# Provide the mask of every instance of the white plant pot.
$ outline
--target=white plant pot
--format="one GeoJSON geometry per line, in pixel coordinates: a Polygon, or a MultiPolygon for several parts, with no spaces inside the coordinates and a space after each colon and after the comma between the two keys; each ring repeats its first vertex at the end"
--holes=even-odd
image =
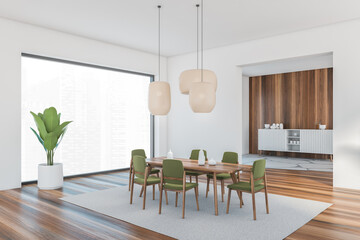
{"type": "Polygon", "coordinates": [[[39,189],[48,190],[61,188],[63,185],[63,167],[62,163],[55,163],[51,166],[46,164],[39,164],[38,167],[38,187],[39,189]]]}

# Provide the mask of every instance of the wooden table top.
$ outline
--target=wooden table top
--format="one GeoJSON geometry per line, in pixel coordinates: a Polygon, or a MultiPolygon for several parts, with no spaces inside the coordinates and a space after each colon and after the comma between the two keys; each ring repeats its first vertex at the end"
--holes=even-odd
{"type": "MultiPolygon", "coordinates": [[[[242,171],[251,171],[252,167],[252,165],[235,164],[227,163],[218,163],[214,166],[210,165],[206,162],[203,166],[198,165],[198,161],[197,160],[193,160],[181,158],[173,158],[176,160],[181,160],[183,163],[184,169],[187,170],[203,172],[210,173],[233,173],[241,170],[242,171]]],[[[156,158],[147,159],[147,162],[150,166],[155,167],[162,167],[162,163],[165,158],[166,160],[166,157],[154,157],[156,158]]]]}

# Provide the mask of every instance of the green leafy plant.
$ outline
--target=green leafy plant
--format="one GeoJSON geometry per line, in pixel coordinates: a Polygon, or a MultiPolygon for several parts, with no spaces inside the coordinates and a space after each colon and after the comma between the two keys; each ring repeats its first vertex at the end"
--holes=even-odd
{"type": "Polygon", "coordinates": [[[64,122],[60,125],[60,119],[61,113],[57,113],[57,110],[53,107],[45,109],[43,113],[36,114],[32,112],[30,112],[34,118],[39,134],[32,128],[31,129],[34,133],[46,152],[47,156],[47,165],[53,165],[53,161],[54,155],[56,149],[60,143],[67,129],[69,123],[73,122],[71,121],[64,122]]]}

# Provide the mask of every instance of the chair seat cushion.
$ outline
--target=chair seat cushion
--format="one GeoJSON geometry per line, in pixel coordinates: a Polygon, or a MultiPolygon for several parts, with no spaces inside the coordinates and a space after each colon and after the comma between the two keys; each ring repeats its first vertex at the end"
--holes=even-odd
{"type": "MultiPolygon", "coordinates": [[[[231,178],[231,175],[227,173],[219,173],[221,174],[216,174],[216,176],[218,180],[222,180],[231,178]]],[[[213,174],[207,174],[207,177],[212,179],[213,178],[213,174]]]]}
{"type": "Polygon", "coordinates": [[[188,171],[187,170],[186,175],[193,176],[199,176],[204,174],[205,173],[197,172],[188,171]]]}
{"type": "MultiPolygon", "coordinates": [[[[149,176],[147,180],[147,185],[158,184],[161,182],[161,179],[157,177],[151,176],[149,176]]],[[[140,184],[144,184],[144,179],[142,178],[136,178],[135,177],[134,182],[140,184]]]]}
{"type": "Polygon", "coordinates": [[[152,168],[150,172],[150,174],[155,174],[160,172],[160,169],[152,168]]]}
{"type": "MultiPolygon", "coordinates": [[[[165,183],[164,186],[165,189],[178,190],[183,190],[183,185],[181,184],[165,183]]],[[[196,187],[199,185],[196,183],[186,183],[186,187],[185,187],[186,189],[184,190],[188,190],[196,187]]]]}
{"type": "MultiPolygon", "coordinates": [[[[229,188],[235,190],[240,190],[244,191],[251,192],[251,184],[248,182],[240,182],[226,186],[229,188]]],[[[254,187],[255,192],[259,191],[264,188],[264,185],[260,184],[255,186],[254,187]]]]}

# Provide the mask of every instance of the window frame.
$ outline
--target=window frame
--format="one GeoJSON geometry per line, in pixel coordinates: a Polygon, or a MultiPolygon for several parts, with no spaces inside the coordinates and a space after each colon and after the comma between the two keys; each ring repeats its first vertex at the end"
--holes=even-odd
{"type": "MultiPolygon", "coordinates": [[[[124,73],[145,76],[150,78],[149,84],[154,81],[155,78],[154,75],[145,73],[127,70],[110,67],[99,65],[75,61],[56,58],[45,56],[38,55],[27,53],[22,52],[20,57],[24,57],[44,60],[74,65],[93,68],[124,73]]],[[[150,115],[150,157],[154,158],[155,146],[154,147],[155,140],[155,119],[153,114],[149,113],[150,115]]],[[[65,176],[64,178],[70,178],[80,176],[84,176],[101,173],[106,173],[118,171],[123,170],[128,170],[130,166],[128,168],[124,168],[107,170],[95,172],[85,173],[65,176]]],[[[38,180],[32,180],[30,181],[22,181],[22,183],[33,183],[38,180]]]]}

